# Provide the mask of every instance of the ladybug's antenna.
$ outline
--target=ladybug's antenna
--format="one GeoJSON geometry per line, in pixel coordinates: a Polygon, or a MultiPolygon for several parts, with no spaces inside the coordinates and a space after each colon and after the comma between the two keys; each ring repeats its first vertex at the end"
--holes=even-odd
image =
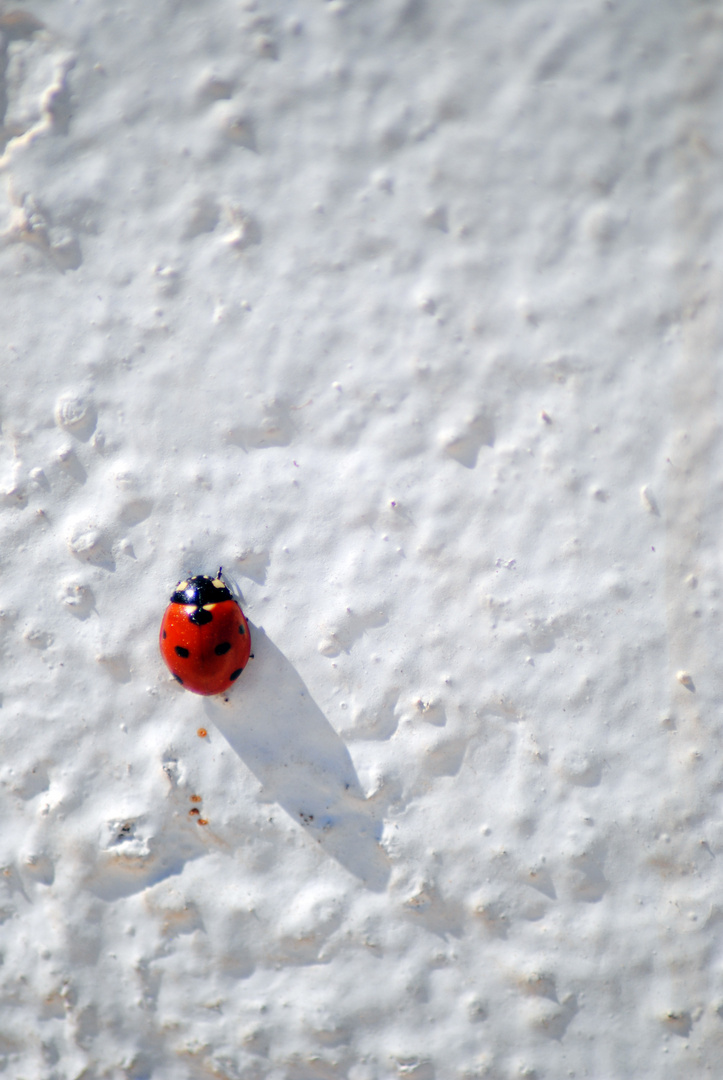
{"type": "Polygon", "coordinates": [[[218,579],[221,579],[222,571],[222,566],[220,566],[219,569],[217,576],[218,579]]]}

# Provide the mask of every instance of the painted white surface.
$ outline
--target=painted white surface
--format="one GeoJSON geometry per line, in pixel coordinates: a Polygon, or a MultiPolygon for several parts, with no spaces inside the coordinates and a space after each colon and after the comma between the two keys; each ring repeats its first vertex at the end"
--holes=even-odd
{"type": "Polygon", "coordinates": [[[372,0],[82,2],[38,0],[0,18],[6,39],[2,281],[0,588],[2,662],[0,1069],[17,1080],[429,1078],[689,1077],[718,1072],[723,1046],[720,733],[721,444],[717,428],[723,26],[713,4],[372,0]],[[170,681],[157,654],[157,626],[175,580],[222,565],[242,591],[256,657],[226,702],[188,695],[170,681]],[[198,793],[207,826],[188,815],[198,793]]]}

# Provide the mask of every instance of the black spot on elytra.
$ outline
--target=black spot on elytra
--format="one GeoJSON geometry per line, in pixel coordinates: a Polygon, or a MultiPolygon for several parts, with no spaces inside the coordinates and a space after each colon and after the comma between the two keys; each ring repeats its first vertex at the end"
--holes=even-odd
{"type": "Polygon", "coordinates": [[[221,656],[225,654],[230,650],[231,646],[229,642],[223,642],[216,645],[215,650],[216,655],[221,656]]]}
{"type": "Polygon", "coordinates": [[[189,657],[190,654],[188,649],[182,646],[177,645],[174,650],[179,657],[185,658],[189,657]]]}
{"type": "Polygon", "coordinates": [[[229,677],[231,681],[234,681],[239,677],[243,670],[243,668],[240,668],[231,673],[229,677]]]}
{"type": "Polygon", "coordinates": [[[178,675],[174,673],[173,672],[173,676],[179,683],[183,684],[183,679],[178,675]]]}
{"type": "Polygon", "coordinates": [[[212,613],[199,606],[195,612],[189,615],[189,620],[196,625],[201,626],[206,625],[212,621],[213,617],[212,613]]]}
{"type": "Polygon", "coordinates": [[[167,633],[164,629],[162,636],[164,640],[167,638],[167,633]]]}
{"type": "Polygon", "coordinates": [[[239,626],[239,633],[242,635],[246,634],[243,626],[242,624],[240,625],[239,626]]]}

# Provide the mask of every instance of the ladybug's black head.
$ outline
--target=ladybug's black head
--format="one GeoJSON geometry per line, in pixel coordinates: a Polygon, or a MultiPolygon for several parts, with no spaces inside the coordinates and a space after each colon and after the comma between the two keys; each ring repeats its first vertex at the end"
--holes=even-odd
{"type": "Polygon", "coordinates": [[[179,582],[171,597],[171,602],[186,605],[196,605],[200,610],[207,605],[223,602],[234,598],[228,588],[220,578],[215,578],[205,575],[199,575],[179,582]]]}

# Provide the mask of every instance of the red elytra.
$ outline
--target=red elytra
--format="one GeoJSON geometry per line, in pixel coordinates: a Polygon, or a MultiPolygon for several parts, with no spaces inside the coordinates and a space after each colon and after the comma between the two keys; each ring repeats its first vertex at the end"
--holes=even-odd
{"type": "Polygon", "coordinates": [[[163,618],[160,631],[160,651],[172,675],[189,691],[208,696],[222,693],[229,689],[240,675],[249,660],[251,645],[248,623],[239,605],[221,579],[204,575],[191,578],[177,584],[163,618]]]}

